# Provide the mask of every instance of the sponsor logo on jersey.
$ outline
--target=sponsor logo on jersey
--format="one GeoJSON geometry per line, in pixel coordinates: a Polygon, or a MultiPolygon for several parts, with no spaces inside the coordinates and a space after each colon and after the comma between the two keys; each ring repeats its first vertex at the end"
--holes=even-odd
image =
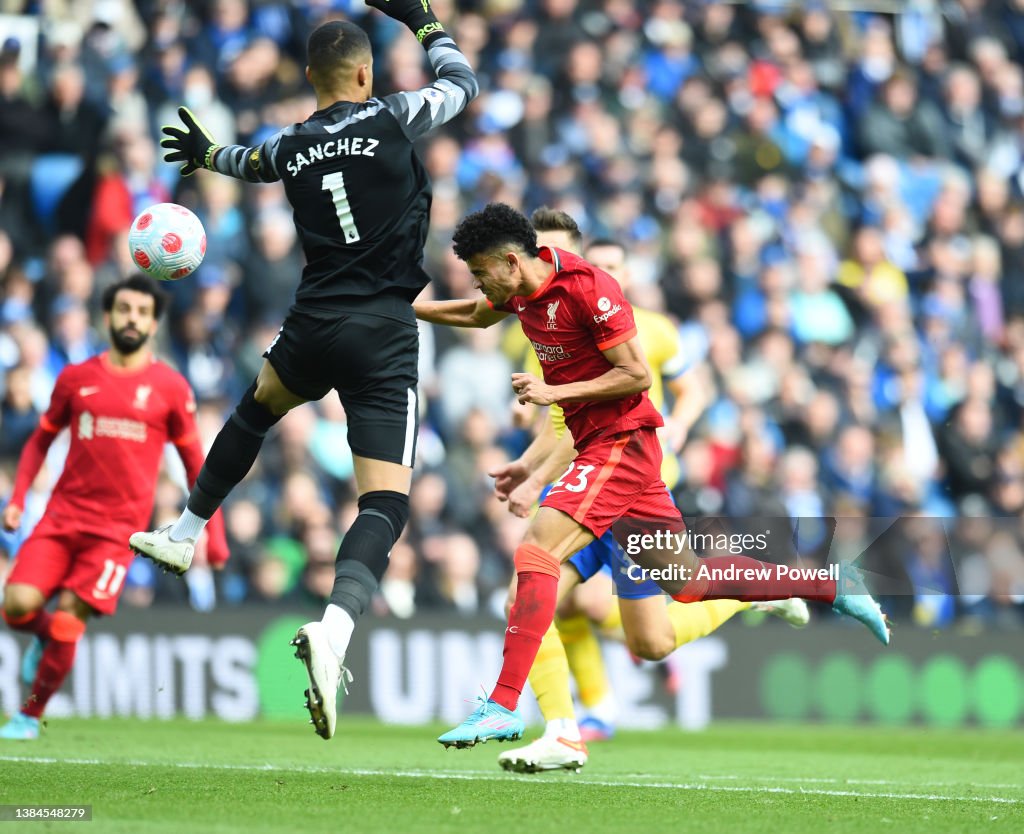
{"type": "Polygon", "coordinates": [[[565,349],[563,345],[548,345],[530,340],[540,363],[554,363],[566,360],[571,358],[572,354],[565,349]]]}
{"type": "Polygon", "coordinates": [[[557,328],[556,314],[560,305],[560,300],[547,304],[547,313],[548,319],[546,324],[547,330],[556,330],[557,328]]]}
{"type": "Polygon", "coordinates": [[[622,310],[622,306],[618,303],[612,307],[610,301],[606,298],[602,297],[598,302],[598,308],[604,312],[600,315],[593,316],[594,323],[605,323],[612,317],[622,310]]]}
{"type": "Polygon", "coordinates": [[[79,389],[79,395],[82,397],[87,397],[99,392],[100,388],[99,386],[84,386],[79,389]]]}
{"type": "Polygon", "coordinates": [[[96,417],[95,424],[95,436],[123,440],[128,440],[141,443],[147,442],[147,425],[143,422],[129,419],[108,417],[96,417]]]}
{"type": "Polygon", "coordinates": [[[251,168],[255,171],[259,169],[260,163],[260,149],[256,148],[258,149],[253,150],[249,157],[249,164],[251,168]]]}
{"type": "Polygon", "coordinates": [[[137,387],[133,408],[140,409],[145,409],[149,398],[152,392],[152,386],[148,385],[141,385],[137,387]]]}
{"type": "Polygon", "coordinates": [[[88,412],[83,412],[79,419],[78,438],[85,440],[92,440],[94,433],[94,417],[88,412]]]}
{"type": "Polygon", "coordinates": [[[79,418],[78,431],[78,438],[82,440],[90,440],[101,437],[132,441],[142,443],[146,442],[147,436],[147,426],[144,422],[128,419],[108,417],[94,417],[90,412],[83,412],[79,418]]]}

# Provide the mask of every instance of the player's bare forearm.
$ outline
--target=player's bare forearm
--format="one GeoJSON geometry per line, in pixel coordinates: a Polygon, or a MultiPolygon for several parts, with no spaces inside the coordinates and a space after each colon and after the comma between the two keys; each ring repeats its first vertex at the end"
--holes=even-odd
{"type": "Polygon", "coordinates": [[[532,472],[553,452],[560,440],[553,426],[550,410],[545,411],[543,420],[537,434],[522,454],[520,458],[532,472]]]}
{"type": "Polygon", "coordinates": [[[677,428],[678,438],[673,438],[673,449],[678,452],[708,404],[708,398],[695,368],[671,380],[666,380],[666,386],[675,399],[669,419],[677,428]]]}
{"type": "Polygon", "coordinates": [[[650,372],[642,365],[638,366],[614,367],[599,377],[592,380],[569,383],[552,387],[556,397],[556,401],[562,403],[620,399],[647,390],[651,384],[650,372]]]}
{"type": "Polygon", "coordinates": [[[534,469],[533,480],[539,482],[542,486],[552,482],[566,470],[569,465],[576,457],[576,450],[571,436],[567,430],[557,441],[556,445],[552,448],[546,457],[538,463],[534,469]]]}
{"type": "Polygon", "coordinates": [[[459,327],[476,328],[486,328],[502,320],[509,313],[493,310],[484,299],[464,299],[447,301],[416,301],[412,306],[418,319],[436,324],[459,327]]]}
{"type": "Polygon", "coordinates": [[[576,402],[618,399],[639,393],[650,388],[652,381],[651,371],[637,337],[634,336],[626,341],[601,351],[612,367],[605,373],[591,380],[573,382],[554,387],[557,402],[576,402]]]}

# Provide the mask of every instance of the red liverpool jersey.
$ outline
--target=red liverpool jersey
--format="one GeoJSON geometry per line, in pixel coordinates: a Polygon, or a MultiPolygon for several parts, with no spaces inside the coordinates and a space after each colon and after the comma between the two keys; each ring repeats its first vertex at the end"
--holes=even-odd
{"type": "MultiPolygon", "coordinates": [[[[601,352],[626,341],[636,335],[633,312],[618,283],[608,274],[566,251],[543,246],[539,257],[552,264],[552,273],[534,293],[527,297],[513,296],[501,310],[516,314],[540,361],[545,382],[552,385],[591,380],[601,376],[613,367],[601,352]]],[[[578,449],[593,437],[649,426],[663,426],[663,421],[645,391],[619,399],[561,403],[567,425],[578,449]]]]}
{"type": "Polygon", "coordinates": [[[54,433],[67,426],[71,433],[70,447],[62,474],[51,495],[44,520],[62,529],[72,528],[123,542],[134,530],[145,529],[151,516],[157,479],[165,443],[184,443],[195,436],[195,399],[186,379],[167,365],[155,359],[141,369],[129,370],[112,365],[106,353],[79,364],[67,366],[57,379],[48,410],[40,420],[41,428],[54,433]]]}

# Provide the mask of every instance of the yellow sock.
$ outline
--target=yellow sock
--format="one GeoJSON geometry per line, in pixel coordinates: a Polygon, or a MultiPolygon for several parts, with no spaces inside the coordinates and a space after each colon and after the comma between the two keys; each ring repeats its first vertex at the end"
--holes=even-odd
{"type": "Polygon", "coordinates": [[[560,719],[576,720],[570,688],[569,668],[565,650],[556,627],[552,624],[544,635],[537,655],[529,675],[529,681],[538,702],[545,721],[560,719]]]}
{"type": "Polygon", "coordinates": [[[624,636],[620,609],[617,597],[613,599],[613,603],[607,616],[596,624],[602,635],[608,637],[615,639],[623,640],[624,636]]]}
{"type": "Polygon", "coordinates": [[[668,613],[673,626],[677,647],[706,636],[717,629],[735,614],[748,608],[750,603],[733,600],[724,599],[687,603],[673,602],[668,605],[668,613]]]}
{"type": "Polygon", "coordinates": [[[610,693],[610,686],[604,664],[599,643],[588,618],[580,615],[555,621],[567,656],[569,669],[576,681],[581,701],[584,706],[590,708],[601,702],[610,693]]]}

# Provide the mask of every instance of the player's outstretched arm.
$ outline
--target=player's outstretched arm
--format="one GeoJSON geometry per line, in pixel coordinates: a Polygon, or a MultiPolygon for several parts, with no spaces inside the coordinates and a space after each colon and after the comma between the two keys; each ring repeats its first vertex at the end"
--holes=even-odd
{"type": "Polygon", "coordinates": [[[429,0],[366,0],[368,4],[407,26],[423,46],[438,80],[431,85],[416,91],[403,92],[384,98],[386,106],[392,110],[409,139],[414,140],[424,133],[453,119],[479,93],[479,86],[474,72],[452,38],[447,34],[431,8],[429,0]]]}
{"type": "Polygon", "coordinates": [[[491,308],[485,299],[465,299],[446,301],[415,301],[413,307],[417,318],[431,323],[459,327],[467,327],[486,328],[500,321],[510,314],[491,308]]]}
{"type": "Polygon", "coordinates": [[[179,107],[178,114],[183,126],[166,125],[161,128],[166,137],[160,143],[165,150],[164,160],[171,163],[181,162],[180,173],[185,177],[202,168],[250,182],[271,182],[281,179],[273,161],[279,141],[291,128],[278,132],[260,146],[248,147],[237,145],[219,145],[194,114],[186,107],[179,107]]]}

